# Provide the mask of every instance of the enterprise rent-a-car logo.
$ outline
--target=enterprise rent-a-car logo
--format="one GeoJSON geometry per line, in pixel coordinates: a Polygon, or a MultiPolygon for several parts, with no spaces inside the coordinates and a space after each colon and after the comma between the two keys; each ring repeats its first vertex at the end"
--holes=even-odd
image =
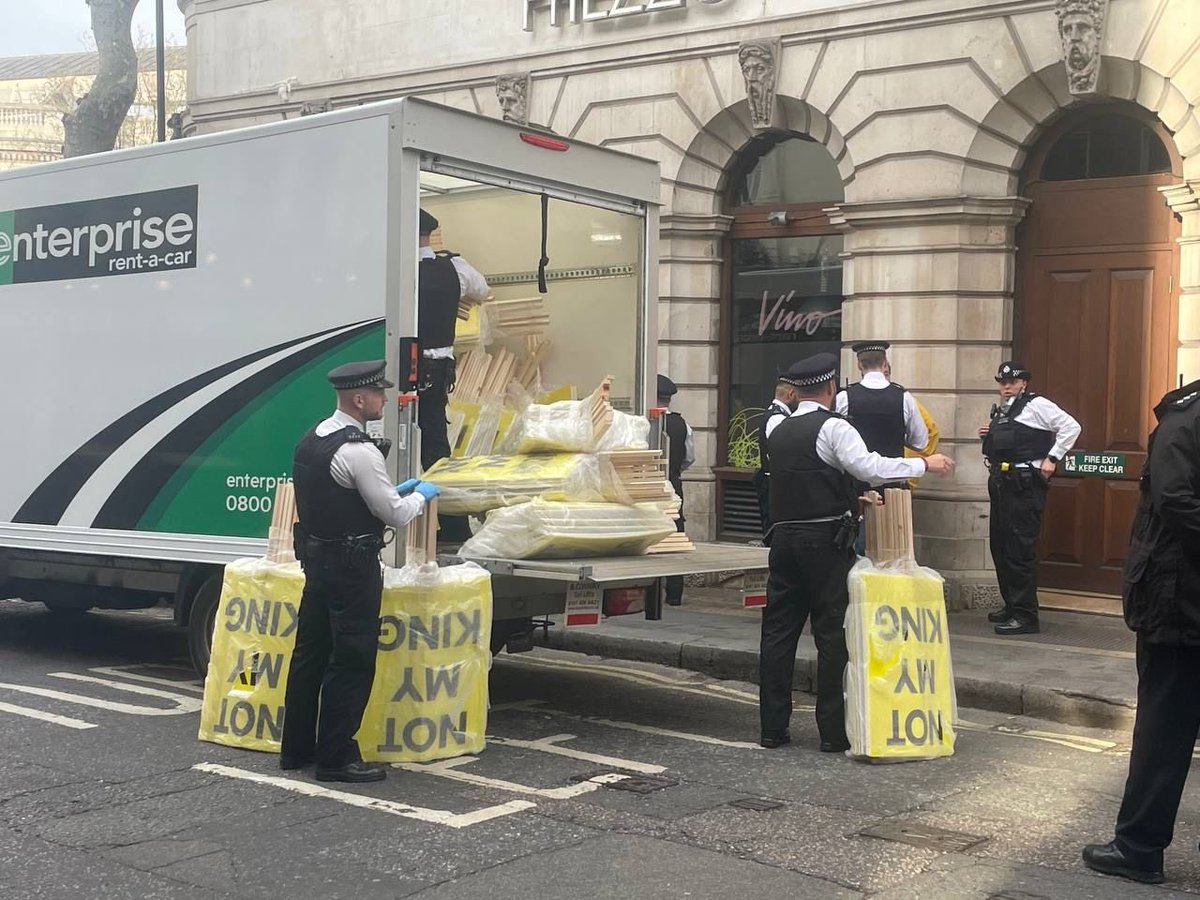
{"type": "Polygon", "coordinates": [[[53,281],[194,268],[196,264],[198,186],[191,186],[71,203],[0,212],[0,285],[53,281]]]}

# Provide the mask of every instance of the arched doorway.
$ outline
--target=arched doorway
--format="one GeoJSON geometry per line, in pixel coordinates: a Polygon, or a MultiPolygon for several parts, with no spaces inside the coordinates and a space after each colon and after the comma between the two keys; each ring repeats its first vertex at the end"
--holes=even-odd
{"type": "Polygon", "coordinates": [[[1027,164],[1023,193],[1032,202],[1018,235],[1018,276],[1014,317],[1014,356],[1033,370],[1033,387],[1074,415],[1084,427],[1075,450],[1101,456],[1098,466],[1076,456],[1066,459],[1053,483],[1042,527],[1039,582],[1042,588],[1079,594],[1118,594],[1154,404],[1173,385],[1176,370],[1178,223],[1157,189],[1180,181],[1181,164],[1170,134],[1150,115],[1130,104],[1102,104],[1073,112],[1038,143],[1027,164]]]}
{"type": "Polygon", "coordinates": [[[778,131],[757,136],[738,154],[728,172],[725,209],[733,220],[726,244],[724,288],[722,292],[718,385],[717,538],[725,541],[761,538],[759,509],[751,478],[758,465],[757,435],[763,410],[773,397],[778,376],[799,359],[816,352],[839,353],[841,346],[842,266],[843,235],[832,224],[825,210],[844,199],[843,181],[836,162],[824,145],[796,132],[778,131]]]}

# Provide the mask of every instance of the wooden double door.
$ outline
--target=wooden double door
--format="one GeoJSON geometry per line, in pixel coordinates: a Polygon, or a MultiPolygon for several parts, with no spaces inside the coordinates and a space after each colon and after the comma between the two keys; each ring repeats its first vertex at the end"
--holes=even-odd
{"type": "Polygon", "coordinates": [[[1102,180],[1035,184],[1026,189],[1032,202],[1019,238],[1021,242],[1014,356],[1033,371],[1032,389],[1047,396],[1079,420],[1083,429],[1075,449],[1124,458],[1124,476],[1074,475],[1061,465],[1051,487],[1041,534],[1039,587],[1069,591],[1109,594],[1120,593],[1121,574],[1138,497],[1138,478],[1146,457],[1147,438],[1154,425],[1153,408],[1164,393],[1175,386],[1177,322],[1174,284],[1177,265],[1177,223],[1156,188],[1175,180],[1167,174],[1102,180]]]}

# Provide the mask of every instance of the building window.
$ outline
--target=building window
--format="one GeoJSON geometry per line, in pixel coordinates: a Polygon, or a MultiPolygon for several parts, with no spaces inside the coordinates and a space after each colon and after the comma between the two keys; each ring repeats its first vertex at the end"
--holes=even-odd
{"type": "Polygon", "coordinates": [[[1094,116],[1062,135],[1048,152],[1040,173],[1044,181],[1063,181],[1144,175],[1171,172],[1171,160],[1163,141],[1148,127],[1134,118],[1118,113],[1108,113],[1094,116]]]}
{"type": "Polygon", "coordinates": [[[842,180],[834,161],[823,145],[794,134],[771,134],[756,139],[740,155],[731,174],[729,202],[734,221],[727,250],[727,285],[722,304],[722,374],[719,399],[718,536],[725,539],[761,537],[750,478],[758,466],[758,436],[763,411],[772,399],[779,374],[804,357],[819,352],[838,353],[841,345],[842,263],[843,238],[830,223],[825,209],[843,200],[842,180]]]}

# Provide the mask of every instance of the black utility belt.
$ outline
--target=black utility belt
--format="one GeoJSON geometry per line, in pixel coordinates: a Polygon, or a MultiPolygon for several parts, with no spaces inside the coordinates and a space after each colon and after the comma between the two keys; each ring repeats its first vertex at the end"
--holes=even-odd
{"type": "Polygon", "coordinates": [[[1018,475],[1022,472],[1033,472],[1040,471],[1039,467],[1030,461],[1016,463],[1005,461],[989,461],[988,465],[993,476],[1008,475],[1013,476],[1018,475]]]}

